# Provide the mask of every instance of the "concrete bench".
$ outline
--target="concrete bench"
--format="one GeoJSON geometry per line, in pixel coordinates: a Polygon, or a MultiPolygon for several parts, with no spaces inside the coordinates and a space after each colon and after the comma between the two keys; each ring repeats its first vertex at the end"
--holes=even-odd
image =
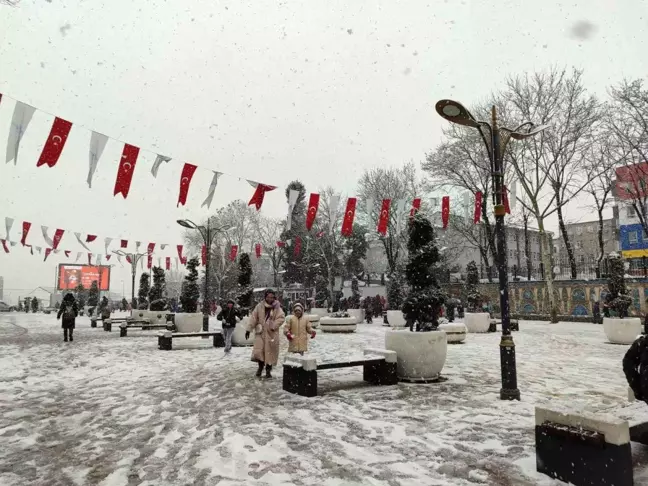
{"type": "MultiPolygon", "coordinates": [[[[97,321],[104,321],[104,319],[100,317],[96,316],[93,316],[89,319],[91,319],[91,327],[96,329],[97,325],[97,321]]],[[[117,317],[119,318],[110,318],[111,322],[114,323],[125,321],[128,318],[121,318],[117,317]]]]}
{"type": "Polygon", "coordinates": [[[218,348],[225,346],[224,338],[221,330],[205,332],[181,333],[168,330],[158,333],[158,348],[161,350],[172,350],[172,340],[175,339],[189,337],[201,337],[208,338],[209,336],[213,336],[213,346],[218,348]]]}
{"type": "MultiPolygon", "coordinates": [[[[497,328],[500,327],[501,329],[501,319],[491,319],[490,324],[488,331],[489,332],[497,332],[497,328]]],[[[510,327],[511,331],[519,331],[519,321],[516,319],[510,319],[510,327]]]]}
{"type": "Polygon", "coordinates": [[[112,332],[112,324],[120,324],[125,323],[130,325],[145,324],[150,324],[150,321],[148,319],[140,320],[134,320],[130,318],[124,319],[103,319],[103,330],[107,332],[112,332]]]}
{"type": "Polygon", "coordinates": [[[363,381],[376,385],[393,385],[398,384],[396,352],[382,349],[364,349],[364,359],[339,362],[331,362],[318,364],[316,358],[307,356],[287,356],[283,364],[283,390],[288,392],[307,397],[317,396],[317,371],[363,366],[363,381]]]}
{"type": "Polygon", "coordinates": [[[643,439],[648,428],[648,424],[644,424],[640,427],[633,427],[635,433],[631,435],[628,421],[607,414],[583,412],[576,413],[565,410],[554,410],[536,406],[535,413],[535,431],[537,471],[553,478],[578,486],[612,485],[617,486],[633,486],[633,472],[632,455],[630,442],[632,435],[643,439]]]}
{"type": "Polygon", "coordinates": [[[120,333],[120,337],[127,337],[128,333],[128,329],[141,329],[142,331],[160,329],[168,329],[169,324],[154,324],[147,322],[138,323],[124,322],[119,323],[120,333]]]}

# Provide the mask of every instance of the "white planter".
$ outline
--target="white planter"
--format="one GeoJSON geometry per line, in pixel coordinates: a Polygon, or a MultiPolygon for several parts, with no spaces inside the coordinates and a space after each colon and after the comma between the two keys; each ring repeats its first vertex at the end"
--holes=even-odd
{"type": "Polygon", "coordinates": [[[399,329],[406,328],[407,324],[402,311],[398,310],[387,310],[387,320],[391,328],[399,329]]]}
{"type": "Polygon", "coordinates": [[[364,321],[364,316],[365,312],[364,309],[348,309],[347,311],[351,317],[355,318],[356,320],[356,324],[361,323],[364,321]]]}
{"type": "Polygon", "coordinates": [[[426,382],[438,379],[445,363],[447,351],[447,334],[442,331],[420,332],[411,332],[407,330],[387,330],[385,334],[385,349],[395,351],[397,355],[397,372],[399,379],[414,382],[426,382]]]}
{"type": "Polygon", "coordinates": [[[176,313],[174,319],[175,325],[177,332],[186,333],[198,332],[202,331],[203,315],[202,313],[176,313]]]}
{"type": "Polygon", "coordinates": [[[467,332],[467,329],[465,325],[461,323],[447,323],[445,324],[440,324],[438,329],[445,332],[447,336],[447,343],[460,343],[465,341],[467,332]]]}
{"type": "Polygon", "coordinates": [[[170,313],[170,311],[162,311],[140,310],[131,310],[131,318],[138,320],[149,319],[151,324],[166,324],[166,315],[170,313]]]}
{"type": "Polygon", "coordinates": [[[307,314],[306,316],[310,322],[312,327],[316,329],[319,328],[320,322],[320,317],[319,315],[311,314],[307,314]]]}
{"type": "Polygon", "coordinates": [[[234,332],[232,336],[232,344],[236,346],[249,346],[254,345],[255,333],[251,331],[249,339],[245,340],[245,333],[247,330],[248,321],[249,317],[244,317],[241,321],[237,322],[234,332]]]}
{"type": "Polygon", "coordinates": [[[606,318],[603,319],[603,328],[609,342],[615,344],[624,344],[628,345],[633,343],[637,336],[641,334],[641,329],[642,327],[640,318],[626,318],[622,319],[618,318],[606,318]]]}
{"type": "Polygon", "coordinates": [[[323,332],[336,333],[355,332],[357,328],[356,318],[352,317],[345,318],[345,317],[336,318],[332,317],[322,317],[320,320],[320,327],[323,332]]]}
{"type": "Polygon", "coordinates": [[[464,323],[469,333],[484,333],[488,332],[490,325],[490,315],[487,313],[466,313],[464,319],[464,323]]]}
{"type": "Polygon", "coordinates": [[[324,308],[312,308],[311,310],[311,314],[318,315],[316,316],[323,317],[328,315],[328,309],[324,308]]]}

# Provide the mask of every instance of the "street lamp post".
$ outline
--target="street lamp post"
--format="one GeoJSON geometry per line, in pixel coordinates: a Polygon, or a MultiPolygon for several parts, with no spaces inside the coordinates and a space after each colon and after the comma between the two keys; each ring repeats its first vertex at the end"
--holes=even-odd
{"type": "Polygon", "coordinates": [[[185,228],[198,230],[202,238],[206,249],[205,256],[205,280],[203,296],[203,304],[202,308],[203,316],[203,331],[207,332],[209,329],[209,315],[210,311],[209,284],[210,259],[211,247],[215,236],[221,232],[228,230],[231,227],[227,226],[212,228],[210,224],[210,218],[208,218],[206,226],[198,225],[189,220],[177,220],[177,223],[185,228]]]}
{"type": "Polygon", "coordinates": [[[496,107],[492,106],[490,123],[476,120],[465,107],[456,101],[448,100],[440,100],[436,105],[436,111],[442,117],[451,122],[478,129],[483,141],[486,146],[490,163],[494,200],[494,212],[496,220],[497,254],[497,261],[499,281],[502,334],[500,344],[500,354],[502,385],[499,396],[503,400],[520,400],[520,392],[517,386],[517,376],[514,341],[511,333],[508,285],[507,247],[505,225],[504,188],[504,172],[503,155],[511,138],[521,140],[535,135],[547,127],[543,126],[534,128],[532,122],[527,122],[521,125],[514,130],[498,126],[496,107]]]}
{"type": "MultiPolygon", "coordinates": [[[[113,251],[113,253],[119,256],[124,256],[128,260],[130,260],[131,267],[132,281],[132,286],[131,305],[134,301],[135,297],[135,281],[136,277],[137,265],[143,256],[148,256],[148,252],[144,253],[128,253],[121,250],[117,251],[113,251]]],[[[123,292],[123,281],[122,283],[122,294],[123,292]]]]}

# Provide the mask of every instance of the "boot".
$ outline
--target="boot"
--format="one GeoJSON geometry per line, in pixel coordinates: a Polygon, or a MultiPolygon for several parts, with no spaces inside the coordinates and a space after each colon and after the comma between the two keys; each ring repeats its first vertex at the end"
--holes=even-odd
{"type": "Polygon", "coordinates": [[[73,340],[73,330],[71,329],[69,329],[69,341],[72,342],[73,340]]]}
{"type": "Polygon", "coordinates": [[[265,377],[269,379],[269,378],[273,378],[272,377],[271,373],[272,367],[271,365],[267,365],[266,368],[266,373],[265,377]]]}
{"type": "Polygon", "coordinates": [[[68,329],[66,328],[63,329],[64,338],[64,342],[68,342],[68,329]]]}
{"type": "Polygon", "coordinates": [[[260,377],[259,378],[262,376],[263,366],[264,368],[264,364],[263,362],[259,362],[258,365],[258,370],[256,373],[256,377],[260,377]]]}

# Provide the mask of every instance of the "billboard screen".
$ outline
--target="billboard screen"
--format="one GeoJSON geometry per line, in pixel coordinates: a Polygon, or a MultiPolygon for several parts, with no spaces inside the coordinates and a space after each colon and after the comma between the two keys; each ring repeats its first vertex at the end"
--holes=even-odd
{"type": "Polygon", "coordinates": [[[645,162],[632,165],[628,165],[616,168],[616,180],[615,195],[617,199],[627,200],[642,199],[648,195],[648,163],[645,162]]]}
{"type": "Polygon", "coordinates": [[[85,289],[89,289],[93,281],[97,281],[99,285],[100,290],[105,291],[109,291],[110,273],[110,266],[94,266],[88,265],[60,264],[58,270],[58,290],[74,290],[81,283],[85,289]]]}

